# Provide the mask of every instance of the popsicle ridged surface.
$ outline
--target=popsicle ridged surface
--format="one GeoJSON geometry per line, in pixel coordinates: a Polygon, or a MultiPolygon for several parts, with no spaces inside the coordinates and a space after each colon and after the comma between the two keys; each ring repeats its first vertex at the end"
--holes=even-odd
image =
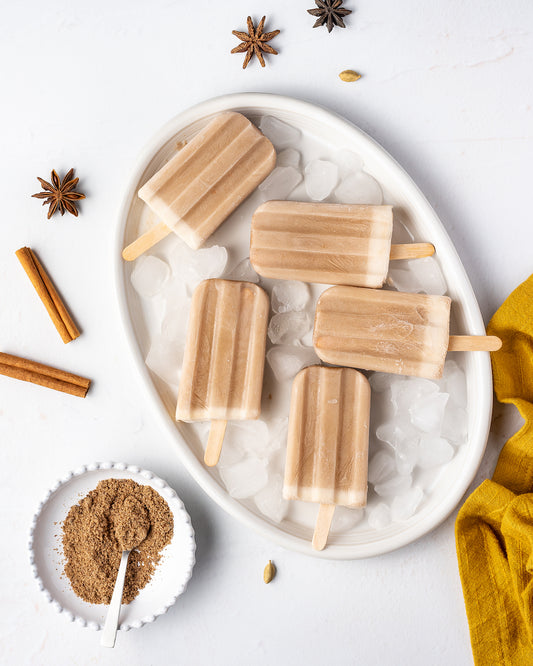
{"type": "Polygon", "coordinates": [[[235,112],[225,112],[218,115],[145,184],[139,189],[139,196],[165,224],[178,234],[192,248],[197,249],[235,209],[261,182],[275,166],[276,154],[271,142],[243,115],[235,112]]]}
{"type": "Polygon", "coordinates": [[[321,366],[311,366],[301,371],[293,382],[291,398],[287,453],[283,494],[285,498],[321,503],[358,507],[365,505],[367,496],[368,447],[370,406],[370,387],[367,379],[361,372],[347,368],[329,368],[321,366]]]}
{"type": "Polygon", "coordinates": [[[182,373],[180,380],[176,415],[176,420],[232,420],[255,419],[260,415],[262,387],[269,308],[269,298],[264,290],[252,283],[218,279],[204,280],[194,291],[191,306],[182,373]]]}
{"type": "Polygon", "coordinates": [[[376,288],[381,287],[387,275],[390,255],[393,218],[391,206],[373,206],[350,204],[332,204],[284,201],[267,201],[255,211],[252,221],[250,259],[256,271],[264,277],[330,284],[353,285],[376,288]]]}
{"type": "Polygon", "coordinates": [[[333,287],[323,292],[318,301],[316,310],[313,337],[315,350],[320,359],[328,363],[369,370],[431,378],[441,378],[448,346],[451,299],[447,297],[351,287],[333,287]]]}

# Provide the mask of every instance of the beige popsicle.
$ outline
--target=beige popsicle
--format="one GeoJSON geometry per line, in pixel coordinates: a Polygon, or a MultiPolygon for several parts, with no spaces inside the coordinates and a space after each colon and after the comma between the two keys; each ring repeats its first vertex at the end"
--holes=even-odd
{"type": "Polygon", "coordinates": [[[393,222],[392,206],[318,203],[287,201],[268,201],[257,208],[252,218],[250,252],[250,260],[257,273],[263,277],[329,284],[338,284],[377,288],[382,286],[386,278],[390,260],[419,258],[432,255],[436,249],[429,243],[420,243],[391,245],[393,222]]]}
{"type": "Polygon", "coordinates": [[[367,490],[369,421],[370,415],[370,386],[363,374],[353,369],[312,366],[299,372],[293,382],[291,396],[287,450],[283,495],[287,499],[320,503],[312,544],[314,549],[322,550],[326,544],[335,506],[361,507],[366,505],[367,490]]]}
{"type": "Polygon", "coordinates": [[[193,249],[199,248],[205,241],[237,207],[264,179],[275,167],[276,153],[271,143],[244,115],[234,112],[225,112],[218,115],[141,187],[138,194],[161,221],[123,250],[122,257],[128,261],[133,260],[173,231],[193,249]]]}
{"type": "Polygon", "coordinates": [[[315,316],[313,339],[314,349],[321,360],[331,364],[390,373],[417,376],[433,379],[441,377],[447,351],[495,351],[501,347],[501,340],[493,336],[449,336],[449,325],[451,301],[450,297],[341,286],[335,286],[324,291],[318,301],[315,316]]]}
{"type": "Polygon", "coordinates": [[[216,279],[201,282],[193,292],[182,371],[179,386],[176,419],[181,421],[212,420],[211,428],[204,459],[208,466],[216,465],[219,459],[227,420],[258,419],[261,409],[261,398],[269,308],[269,298],[265,291],[253,283],[216,279]]]}

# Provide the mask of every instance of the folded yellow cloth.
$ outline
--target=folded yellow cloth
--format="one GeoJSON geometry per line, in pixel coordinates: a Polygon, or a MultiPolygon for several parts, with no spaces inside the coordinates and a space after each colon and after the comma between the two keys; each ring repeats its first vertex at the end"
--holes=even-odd
{"type": "Polygon", "coordinates": [[[459,512],[456,522],[456,546],[474,659],[477,666],[522,666],[533,665],[533,275],[511,294],[495,314],[488,327],[488,334],[500,336],[503,343],[501,350],[492,354],[495,393],[498,401],[515,404],[526,423],[503,447],[492,480],[486,480],[471,494],[459,512]]]}

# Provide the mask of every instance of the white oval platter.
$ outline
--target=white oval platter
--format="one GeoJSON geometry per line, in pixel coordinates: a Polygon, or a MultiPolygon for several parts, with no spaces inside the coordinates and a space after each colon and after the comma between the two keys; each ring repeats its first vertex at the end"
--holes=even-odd
{"type": "MultiPolygon", "coordinates": [[[[312,525],[300,523],[289,518],[278,524],[264,517],[251,500],[236,500],[228,494],[216,470],[204,466],[202,445],[194,431],[174,421],[175,394],[144,363],[149,346],[151,319],[156,317],[156,305],[143,303],[129,282],[132,266],[121,259],[121,249],[137,237],[146,222],[143,203],[137,197],[138,188],[170,158],[179,142],[190,139],[216,114],[226,110],[239,111],[256,123],[264,115],[273,116],[298,128],[302,134],[302,145],[298,146],[307,159],[330,155],[341,149],[348,149],[362,156],[366,170],[381,184],[386,202],[392,204],[395,212],[416,239],[432,242],[452,299],[452,332],[456,334],[485,334],[484,325],[476,299],[462,263],[440,220],[414,182],[390,155],[366,134],[346,120],[326,109],[298,99],[263,93],[240,93],[208,100],[181,113],[162,128],[145,149],[134,168],[122,204],[114,246],[115,278],[120,314],[123,322],[128,348],[158,422],[174,441],[178,456],[199,485],[224,509],[247,526],[281,546],[319,557],[334,559],[353,559],[379,555],[403,546],[426,534],[442,522],[456,507],[474,477],[483,456],[489,431],[492,407],[492,380],[489,354],[480,352],[453,356],[465,371],[467,387],[468,441],[435,479],[431,493],[419,511],[407,521],[376,530],[364,525],[346,533],[332,532],[325,551],[317,552],[311,548],[312,525]]],[[[244,202],[238,210],[207,242],[228,247],[231,262],[247,256],[248,235],[242,232],[243,217],[250,216],[250,203],[244,202]]],[[[281,391],[274,399],[287,401],[288,391],[281,391]]]]}

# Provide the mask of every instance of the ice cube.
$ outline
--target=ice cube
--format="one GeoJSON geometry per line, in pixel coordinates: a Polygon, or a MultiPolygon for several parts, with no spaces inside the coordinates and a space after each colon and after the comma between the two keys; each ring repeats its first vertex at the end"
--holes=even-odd
{"type": "Polygon", "coordinates": [[[233,421],[228,423],[224,439],[224,447],[228,442],[236,449],[240,450],[244,453],[260,458],[267,458],[270,452],[269,439],[269,430],[267,424],[258,418],[257,420],[251,420],[233,421]]]}
{"type": "Polygon", "coordinates": [[[352,508],[340,506],[336,506],[330,529],[331,533],[343,534],[354,528],[359,523],[360,523],[364,516],[364,509],[360,508],[352,508]]]}
{"type": "Polygon", "coordinates": [[[272,308],[275,313],[283,313],[293,311],[301,311],[305,309],[310,297],[310,292],[308,284],[299,281],[291,280],[276,281],[272,291],[271,300],[272,308]]]}
{"type": "Polygon", "coordinates": [[[185,282],[179,278],[172,276],[166,283],[162,294],[165,299],[166,310],[172,307],[189,307],[190,303],[190,299],[185,282]]]}
{"type": "Polygon", "coordinates": [[[392,477],[396,472],[394,460],[391,455],[384,451],[378,451],[371,459],[369,462],[368,471],[368,482],[374,484],[378,484],[392,477]]]}
{"type": "Polygon", "coordinates": [[[192,290],[201,280],[219,277],[224,272],[227,261],[227,251],[225,247],[215,245],[207,248],[201,248],[197,250],[193,250],[184,243],[180,241],[171,252],[169,259],[172,269],[173,275],[178,279],[183,280],[192,290]]]}
{"type": "Polygon", "coordinates": [[[362,157],[358,154],[346,149],[342,149],[337,153],[335,161],[338,165],[341,177],[344,177],[351,173],[354,173],[362,170],[364,165],[362,157]]]}
{"type": "Polygon", "coordinates": [[[130,278],[132,285],[139,295],[144,298],[152,298],[161,292],[170,274],[170,270],[168,264],[154,256],[148,255],[143,255],[137,259],[130,278]]]}
{"type": "Polygon", "coordinates": [[[320,360],[312,348],[289,345],[273,346],[266,354],[266,358],[277,380],[281,382],[294,378],[297,373],[305,367],[320,363],[320,360]]]}
{"type": "MultiPolygon", "coordinates": [[[[222,448],[218,464],[219,469],[231,466],[243,460],[245,456],[244,451],[230,439],[225,438],[222,448]]],[[[203,440],[204,446],[207,442],[207,437],[203,440]]]]}
{"type": "Polygon", "coordinates": [[[414,486],[406,492],[396,496],[392,502],[391,507],[391,518],[393,522],[405,521],[412,517],[422,501],[424,496],[422,489],[418,486],[414,486]]]}
{"type": "MultiPolygon", "coordinates": [[[[403,393],[408,390],[409,378],[404,376],[394,376],[394,378],[391,382],[390,386],[391,392],[391,399],[395,412],[401,414],[405,406],[409,407],[412,401],[406,401],[403,397],[403,393]]],[[[412,388],[410,392],[412,394],[412,388]]]]}
{"type": "Polygon", "coordinates": [[[227,276],[227,279],[241,281],[245,281],[257,284],[261,283],[261,278],[256,272],[251,263],[249,258],[247,257],[237,264],[227,276]]]}
{"type": "Polygon", "coordinates": [[[309,161],[305,167],[305,186],[308,196],[315,201],[321,201],[328,197],[337,183],[338,179],[338,169],[337,165],[325,160],[317,160],[309,161]]]}
{"type": "Polygon", "coordinates": [[[387,373],[375,372],[370,375],[369,380],[371,387],[374,392],[381,392],[385,391],[390,388],[392,383],[397,380],[397,376],[387,373]]]}
{"type": "Polygon", "coordinates": [[[443,421],[444,413],[449,396],[445,393],[432,393],[422,397],[408,408],[411,422],[415,427],[424,432],[439,432],[443,421]]]}
{"type": "Polygon", "coordinates": [[[293,148],[287,148],[277,154],[276,166],[291,166],[298,170],[300,163],[301,156],[299,151],[293,148]]]}
{"type": "Polygon", "coordinates": [[[284,519],[288,511],[289,505],[288,500],[284,499],[282,494],[283,484],[283,479],[281,474],[273,474],[270,477],[267,485],[254,496],[255,503],[260,511],[274,522],[279,523],[284,519]]]}
{"type": "Polygon", "coordinates": [[[406,439],[400,443],[395,448],[395,455],[396,469],[400,475],[407,475],[411,473],[417,463],[419,451],[418,444],[418,437],[406,439]]]}
{"type": "Polygon", "coordinates": [[[407,262],[409,269],[418,281],[421,286],[420,290],[427,294],[440,295],[446,294],[447,290],[447,285],[438,262],[433,256],[422,258],[414,259],[407,262]]]}
{"type": "Polygon", "coordinates": [[[196,250],[196,270],[201,280],[220,277],[224,272],[227,262],[228,254],[226,248],[222,246],[215,245],[213,246],[196,250]]]}
{"type": "Polygon", "coordinates": [[[301,133],[298,129],[272,116],[263,116],[259,124],[261,130],[269,139],[274,145],[276,149],[282,149],[295,144],[300,140],[301,133]]]}
{"type": "Polygon", "coordinates": [[[376,506],[370,510],[368,517],[368,523],[371,528],[378,530],[383,529],[389,525],[391,521],[391,514],[390,509],[388,505],[384,503],[380,503],[376,506]]]}
{"type": "Polygon", "coordinates": [[[403,221],[398,218],[401,213],[395,212],[394,216],[392,236],[392,243],[399,244],[410,243],[414,242],[414,235],[403,221]]]}
{"type": "Polygon", "coordinates": [[[173,247],[169,254],[169,261],[172,271],[173,276],[185,283],[198,279],[196,268],[196,251],[191,248],[185,243],[177,238],[173,247]]]}
{"type": "Polygon", "coordinates": [[[423,469],[431,468],[448,462],[454,457],[454,450],[448,441],[437,435],[427,434],[421,436],[419,441],[418,466],[423,469]]]}
{"type": "Polygon", "coordinates": [[[417,431],[406,418],[397,418],[392,421],[386,422],[377,427],[376,433],[377,438],[385,442],[395,449],[406,441],[411,440],[417,437],[417,431]]]}
{"type": "Polygon", "coordinates": [[[188,317],[190,306],[190,298],[177,306],[170,300],[167,301],[165,314],[161,326],[161,334],[162,338],[171,342],[171,343],[183,346],[185,345],[187,329],[188,317]]]}
{"type": "Polygon", "coordinates": [[[254,457],[245,457],[244,459],[226,467],[218,467],[221,478],[229,493],[233,497],[237,499],[243,499],[254,495],[264,488],[268,484],[267,464],[265,460],[254,457]]]}
{"type": "Polygon", "coordinates": [[[408,410],[426,396],[437,393],[439,389],[438,384],[427,379],[413,377],[396,381],[391,384],[391,399],[397,414],[401,415],[406,414],[408,410]]]}
{"type": "Polygon", "coordinates": [[[288,417],[275,417],[270,420],[269,425],[269,448],[274,451],[286,446],[288,433],[288,417]]]}
{"type": "Polygon", "coordinates": [[[383,196],[381,188],[377,181],[371,176],[365,172],[361,172],[350,174],[344,178],[340,185],[335,190],[335,197],[338,202],[348,204],[357,204],[380,205],[383,201],[383,196]]]}
{"type": "Polygon", "coordinates": [[[376,437],[380,440],[389,444],[392,446],[396,446],[398,442],[403,441],[404,437],[403,431],[399,429],[396,423],[392,422],[387,422],[379,425],[376,430],[376,437]]]}
{"type": "Polygon", "coordinates": [[[412,479],[410,475],[396,475],[387,480],[375,485],[374,489],[377,494],[383,497],[392,497],[404,493],[411,487],[412,479]]]}
{"type": "MultiPolygon", "coordinates": [[[[438,295],[444,295],[447,290],[447,285],[438,262],[434,257],[424,257],[426,258],[415,259],[403,262],[398,266],[393,262],[389,268],[387,280],[387,284],[400,291],[415,293],[424,293],[438,295]]],[[[396,240],[393,242],[400,242],[396,240]]]]}
{"type": "Polygon", "coordinates": [[[456,407],[452,404],[448,404],[445,411],[440,434],[444,438],[456,445],[459,445],[465,442],[468,432],[468,420],[466,410],[461,407],[456,407]]]}
{"type": "Polygon", "coordinates": [[[180,370],[183,359],[184,345],[174,344],[165,337],[161,335],[156,335],[153,339],[148,353],[145,360],[146,365],[157,375],[162,379],[169,384],[174,385],[178,384],[180,370]]]}
{"type": "Polygon", "coordinates": [[[442,379],[443,390],[450,395],[450,402],[458,407],[465,408],[467,404],[467,399],[466,378],[463,370],[455,361],[450,359],[445,362],[442,379]]]}
{"type": "MultiPolygon", "coordinates": [[[[286,438],[284,442],[280,442],[282,445],[269,456],[268,465],[268,471],[270,475],[277,473],[283,476],[285,471],[286,453],[286,438]]],[[[271,440],[271,445],[274,446],[275,442],[271,440]]]]}
{"type": "Polygon", "coordinates": [[[422,287],[416,276],[409,270],[391,265],[389,268],[388,274],[386,280],[387,285],[399,291],[409,293],[419,293],[422,291],[422,287]]]}
{"type": "Polygon", "coordinates": [[[311,326],[311,321],[309,315],[305,312],[288,312],[276,314],[270,320],[268,328],[268,335],[271,341],[275,344],[293,344],[307,333],[311,326]]]}
{"type": "Polygon", "coordinates": [[[291,166],[279,166],[275,168],[259,186],[259,190],[265,200],[284,200],[296,187],[302,180],[302,175],[300,171],[291,166]]]}

